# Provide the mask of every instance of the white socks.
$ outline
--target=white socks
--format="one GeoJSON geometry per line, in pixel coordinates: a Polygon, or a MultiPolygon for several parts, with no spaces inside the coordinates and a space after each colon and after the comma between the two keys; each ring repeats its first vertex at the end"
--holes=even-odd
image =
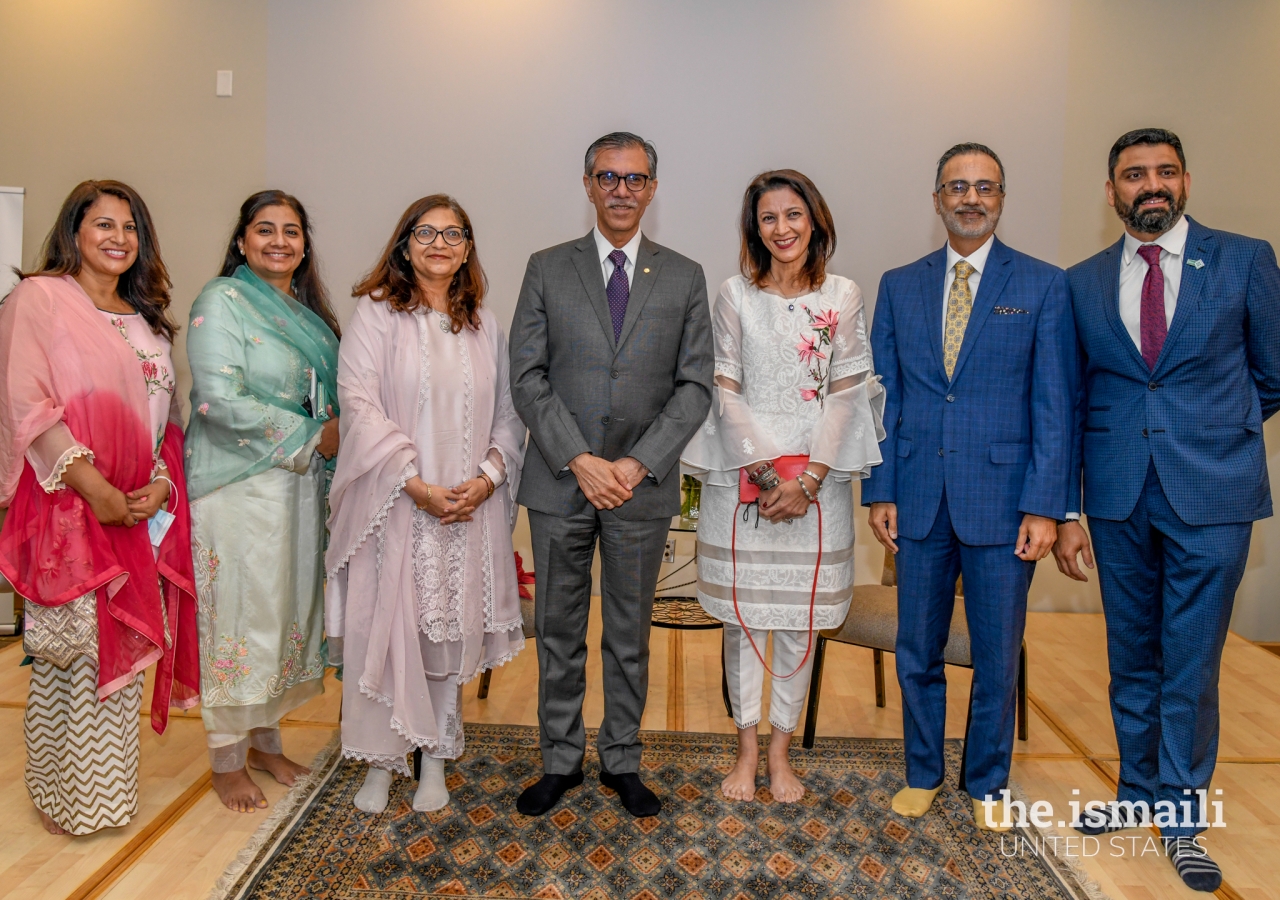
{"type": "Polygon", "coordinates": [[[430,812],[444,808],[449,802],[449,794],[446,787],[444,774],[445,760],[425,756],[422,758],[419,785],[416,791],[412,805],[414,810],[420,812],[430,812]]]}
{"type": "MultiPolygon", "coordinates": [[[[432,812],[443,808],[450,802],[444,776],[445,760],[423,756],[420,778],[412,805],[414,810],[420,812],[432,812]]],[[[355,806],[361,811],[375,814],[385,812],[394,775],[390,771],[371,766],[367,770],[364,781],[354,800],[355,806]]]]}
{"type": "Polygon", "coordinates": [[[354,804],[358,810],[369,813],[382,813],[387,807],[390,787],[393,779],[393,773],[387,770],[371,766],[367,770],[363,784],[355,798],[354,804]]]}

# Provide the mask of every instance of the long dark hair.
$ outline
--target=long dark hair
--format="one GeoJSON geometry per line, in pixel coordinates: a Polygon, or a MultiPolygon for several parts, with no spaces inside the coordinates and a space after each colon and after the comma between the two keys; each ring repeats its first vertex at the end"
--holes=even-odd
{"type": "Polygon", "coordinates": [[[824,199],[814,184],[808,177],[792,168],[763,172],[753,180],[745,192],[741,209],[740,228],[741,233],[740,272],[757,287],[762,287],[772,265],[772,255],[760,235],[757,214],[759,200],[764,194],[777,189],[788,188],[802,198],[808,210],[812,231],[805,265],[803,271],[811,289],[818,289],[825,281],[825,266],[836,250],[836,236],[833,218],[824,199]]]}
{"type": "Polygon", "coordinates": [[[135,224],[138,242],[138,253],[133,265],[118,279],[117,294],[141,315],[153,332],[172,343],[179,328],[168,315],[172,284],[161,256],[154,226],[145,202],[133,188],[116,180],[87,180],[77,185],[66,198],[44,243],[37,268],[29,272],[19,272],[20,277],[77,275],[84,264],[77,240],[77,234],[89,208],[103,195],[115,196],[128,204],[135,224]]]}
{"type": "Polygon", "coordinates": [[[420,218],[432,209],[447,207],[457,216],[470,243],[470,250],[466,260],[453,277],[448,290],[449,314],[453,334],[459,333],[464,326],[478,330],[480,323],[478,313],[487,289],[487,280],[478,257],[471,221],[465,211],[455,199],[445,194],[433,194],[415,201],[403,213],[391,238],[375,266],[353,289],[353,297],[368,295],[375,301],[387,301],[396,311],[411,312],[426,302],[417,289],[415,272],[405,253],[413,228],[420,218]]]}
{"type": "Polygon", "coordinates": [[[246,257],[240,250],[239,245],[256,216],[262,209],[272,206],[287,206],[298,216],[304,234],[304,254],[292,278],[292,285],[296,300],[320,317],[336,337],[341,337],[341,329],[331,306],[328,292],[322,281],[314,249],[311,224],[304,207],[297,198],[280,190],[271,189],[258,192],[247,198],[241,206],[237,223],[230,238],[219,275],[223,277],[231,277],[239,266],[247,264],[246,257]]]}

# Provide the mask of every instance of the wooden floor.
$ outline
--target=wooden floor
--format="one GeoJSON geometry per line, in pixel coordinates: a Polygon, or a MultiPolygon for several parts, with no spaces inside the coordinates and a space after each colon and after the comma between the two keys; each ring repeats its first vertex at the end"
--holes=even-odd
{"type": "MultiPolygon", "coordinates": [[[[43,832],[23,786],[22,719],[28,669],[19,667],[21,647],[0,649],[0,734],[9,750],[0,760],[0,804],[11,812],[0,821],[0,897],[13,898],[202,898],[265,816],[233,813],[221,807],[210,789],[203,728],[198,716],[174,716],[167,734],[158,738],[143,718],[140,811],[131,825],[82,838],[53,837],[43,832]]],[[[1016,743],[1013,777],[1030,799],[1046,799],[1062,812],[1077,789],[1081,800],[1113,798],[1118,763],[1107,698],[1107,675],[1102,618],[1096,615],[1032,613],[1028,622],[1032,718],[1030,740],[1016,743]]],[[[1280,658],[1232,634],[1226,647],[1221,679],[1222,719],[1219,763],[1212,788],[1223,789],[1225,829],[1210,829],[1205,843],[1223,866],[1227,882],[1219,897],[1280,898],[1280,658]]],[[[649,701],[642,727],[648,729],[733,732],[720,698],[719,633],[653,630],[649,701]]],[[[901,737],[901,714],[891,655],[886,655],[888,707],[875,708],[870,651],[829,644],[818,735],[901,737]]],[[[1118,845],[1103,844],[1098,854],[1078,861],[1112,898],[1138,900],[1205,896],[1186,890],[1143,832],[1129,831],[1118,845]]],[[[494,674],[489,699],[477,701],[475,683],[466,689],[465,719],[470,722],[536,724],[537,659],[531,648],[494,674]]],[[[285,752],[307,761],[335,734],[340,685],[332,681],[324,694],[285,720],[285,752]]],[[[963,727],[969,671],[947,669],[951,687],[947,731],[958,738],[963,727]]],[[[588,672],[587,725],[598,725],[603,709],[598,654],[592,649],[588,672]]],[[[256,773],[271,802],[285,792],[256,773]]],[[[598,639],[598,618],[592,625],[592,648],[598,639]]]]}

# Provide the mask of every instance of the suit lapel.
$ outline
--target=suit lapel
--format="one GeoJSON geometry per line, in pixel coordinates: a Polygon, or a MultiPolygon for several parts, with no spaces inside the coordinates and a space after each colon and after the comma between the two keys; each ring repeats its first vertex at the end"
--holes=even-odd
{"type": "Polygon", "coordinates": [[[614,347],[614,335],[603,276],[602,266],[598,257],[593,231],[589,233],[575,245],[577,252],[574,257],[574,262],[585,291],[610,344],[614,347]]]}
{"type": "Polygon", "coordinates": [[[1208,275],[1216,262],[1216,242],[1211,232],[1188,217],[1189,230],[1182,257],[1182,272],[1174,315],[1155,368],[1157,372],[1171,356],[1171,349],[1190,319],[1197,312],[1208,275]],[[1186,264],[1193,259],[1201,260],[1206,264],[1197,268],[1186,264]]]}
{"type": "Polygon", "coordinates": [[[1117,339],[1128,351],[1131,357],[1144,373],[1148,371],[1139,349],[1135,344],[1124,324],[1119,312],[1119,278],[1123,255],[1125,237],[1122,235],[1119,241],[1103,252],[1100,277],[1101,281],[1103,311],[1117,339]]]}
{"type": "Polygon", "coordinates": [[[945,383],[947,378],[943,361],[942,339],[943,323],[943,296],[946,268],[946,253],[945,248],[925,257],[921,273],[921,283],[920,288],[923,294],[926,313],[926,330],[929,334],[930,344],[938,371],[945,383]]]}
{"type": "Polygon", "coordinates": [[[998,238],[993,238],[993,243],[987,259],[986,269],[981,275],[977,293],[974,297],[970,314],[954,371],[952,381],[958,378],[973,347],[1007,283],[1012,271],[1012,255],[998,238]]]}
{"type": "Polygon", "coordinates": [[[662,259],[657,245],[653,244],[642,234],[631,280],[631,284],[625,316],[617,346],[619,348],[625,343],[652,291],[654,285],[660,273],[662,259]]]}

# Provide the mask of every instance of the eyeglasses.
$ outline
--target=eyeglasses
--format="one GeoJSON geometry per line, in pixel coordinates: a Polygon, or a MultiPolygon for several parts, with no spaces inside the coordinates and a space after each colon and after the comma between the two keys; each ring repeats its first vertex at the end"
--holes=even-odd
{"type": "Polygon", "coordinates": [[[1003,193],[1003,184],[991,181],[970,182],[962,180],[952,180],[944,183],[937,188],[937,192],[947,194],[954,197],[962,197],[968,194],[971,187],[976,191],[979,197],[984,198],[997,196],[1003,193]]]}
{"type": "Polygon", "coordinates": [[[593,177],[604,192],[613,192],[623,182],[631,193],[641,192],[646,186],[651,176],[646,174],[634,173],[623,175],[610,171],[593,174],[593,177]]]}
{"type": "Polygon", "coordinates": [[[441,230],[429,225],[423,225],[413,230],[413,234],[418,243],[427,246],[431,245],[438,235],[443,237],[445,244],[452,246],[456,246],[463,242],[468,236],[467,230],[459,227],[451,227],[441,230]]]}

